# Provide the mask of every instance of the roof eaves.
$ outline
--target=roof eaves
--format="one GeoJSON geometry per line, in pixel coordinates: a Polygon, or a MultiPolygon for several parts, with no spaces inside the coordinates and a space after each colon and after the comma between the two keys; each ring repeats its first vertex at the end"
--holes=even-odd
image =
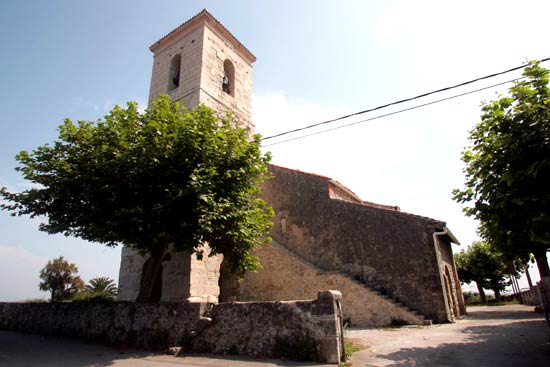
{"type": "Polygon", "coordinates": [[[214,30],[216,30],[221,33],[234,43],[238,52],[239,50],[246,60],[252,63],[256,61],[256,57],[218,20],[206,9],[203,10],[165,35],[148,48],[153,52],[164,43],[164,41],[186,28],[191,28],[194,24],[199,24],[200,20],[204,20],[205,23],[215,28],[214,30]]]}

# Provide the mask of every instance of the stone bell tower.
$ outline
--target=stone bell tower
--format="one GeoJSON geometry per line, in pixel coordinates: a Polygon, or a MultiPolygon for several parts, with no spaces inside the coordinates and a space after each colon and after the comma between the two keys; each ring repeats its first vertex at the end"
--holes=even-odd
{"type": "Polygon", "coordinates": [[[205,9],[149,47],[154,54],[153,67],[149,98],[149,103],[160,94],[168,94],[172,101],[177,101],[191,110],[201,103],[223,113],[230,109],[241,123],[253,129],[251,116],[252,64],[257,58],[244,46],[219,22],[205,9]]]}
{"type": "MultiPolygon", "coordinates": [[[[161,94],[168,94],[173,102],[177,101],[189,109],[194,109],[201,103],[223,114],[229,109],[242,126],[246,126],[253,134],[254,128],[251,117],[252,64],[257,58],[243,45],[217,20],[205,9],[163,37],[149,48],[154,55],[149,98],[149,104],[161,94]]],[[[164,301],[182,301],[189,300],[217,302],[222,287],[222,293],[231,293],[231,289],[224,289],[235,284],[229,275],[226,283],[220,282],[220,266],[223,272],[222,256],[209,257],[207,247],[203,259],[199,261],[196,256],[178,252],[167,254],[163,263],[162,278],[156,280],[156,299],[164,301]]],[[[125,247],[122,250],[118,300],[136,300],[140,287],[142,271],[149,258],[125,247]]]]}

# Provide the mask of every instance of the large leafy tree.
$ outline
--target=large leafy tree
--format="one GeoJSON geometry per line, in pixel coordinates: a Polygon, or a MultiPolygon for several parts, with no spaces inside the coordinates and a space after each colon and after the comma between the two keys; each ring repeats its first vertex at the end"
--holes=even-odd
{"type": "Polygon", "coordinates": [[[527,260],[530,253],[534,254],[541,276],[550,276],[546,255],[550,245],[550,104],[549,71],[543,68],[536,62],[531,62],[524,70],[524,78],[516,82],[509,90],[509,95],[483,104],[481,120],[470,133],[471,146],[463,152],[462,159],[466,164],[466,181],[464,190],[454,190],[454,200],[466,205],[465,213],[480,220],[480,232],[484,239],[511,259],[519,257],[527,260]]]}
{"type": "Polygon", "coordinates": [[[482,302],[486,303],[486,296],[483,288],[494,290],[496,300],[499,300],[501,292],[505,289],[509,282],[508,268],[507,263],[503,256],[486,243],[482,242],[475,242],[465,250],[454,255],[459,277],[462,283],[466,283],[475,282],[477,286],[482,302]]]}
{"type": "Polygon", "coordinates": [[[41,224],[40,229],[49,233],[61,233],[112,246],[123,244],[150,256],[149,264],[145,268],[138,300],[150,300],[156,279],[160,276],[162,259],[168,250],[184,251],[202,256],[208,244],[211,255],[222,254],[233,272],[240,274],[259,267],[259,260],[250,252],[268,240],[272,210],[258,197],[260,184],[266,177],[269,156],[261,154],[259,134],[250,138],[247,130],[240,127],[230,114],[219,120],[213,110],[202,105],[190,113],[177,103],[171,103],[167,96],[160,96],[145,113],[140,113],[136,104],[130,102],[125,110],[117,106],[104,118],[96,122],[80,121],[76,125],[67,119],[59,129],[59,139],[52,144],[40,146],[31,153],[23,151],[16,156],[25,178],[35,184],[33,188],[20,193],[11,193],[2,187],[0,194],[11,203],[1,205],[14,215],[47,216],[47,222],[41,224]]]}
{"type": "Polygon", "coordinates": [[[51,301],[53,302],[69,300],[84,288],[84,283],[81,278],[77,275],[78,269],[75,264],[67,262],[62,255],[60,258],[49,261],[41,271],[40,274],[41,281],[38,287],[42,290],[51,292],[51,301]]]}

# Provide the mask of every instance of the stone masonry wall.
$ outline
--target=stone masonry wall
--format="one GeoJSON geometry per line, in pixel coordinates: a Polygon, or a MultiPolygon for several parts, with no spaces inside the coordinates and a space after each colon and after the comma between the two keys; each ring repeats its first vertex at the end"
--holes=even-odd
{"type": "Polygon", "coordinates": [[[448,295],[449,311],[453,317],[457,318],[461,315],[466,314],[466,309],[461,287],[456,268],[452,252],[452,248],[450,243],[438,237],[437,246],[440,255],[442,270],[444,274],[444,280],[446,276],[449,282],[449,289],[450,291],[448,295]]]}
{"type": "MultiPolygon", "coordinates": [[[[190,289],[190,295],[195,301],[199,300],[204,302],[217,303],[220,292],[219,284],[220,266],[223,259],[223,255],[208,256],[210,252],[208,246],[204,246],[204,252],[202,260],[198,260],[195,254],[191,256],[191,270],[190,274],[191,278],[190,289]]],[[[176,288],[179,286],[179,282],[174,282],[170,284],[170,288],[176,288]]]]}
{"type": "Polygon", "coordinates": [[[390,325],[393,319],[403,320],[410,324],[422,325],[424,322],[423,318],[413,315],[389,300],[364,287],[362,284],[334,271],[324,271],[296,256],[275,242],[263,246],[255,251],[253,255],[260,256],[264,269],[254,272],[249,272],[240,286],[240,298],[250,300],[289,300],[299,298],[314,298],[318,289],[338,289],[342,294],[344,320],[349,321],[352,326],[383,326],[390,325]]]}
{"type": "Polygon", "coordinates": [[[161,349],[178,346],[187,351],[222,353],[235,353],[259,356],[292,357],[292,352],[304,347],[309,348],[309,359],[324,360],[330,363],[338,363],[342,354],[342,331],[337,309],[341,298],[338,292],[319,292],[317,300],[290,302],[226,303],[218,305],[208,305],[204,303],[143,303],[123,302],[99,303],[0,303],[0,329],[84,339],[102,343],[152,349],[161,349]],[[202,317],[207,311],[209,317],[202,317]]]}
{"type": "MultiPolygon", "coordinates": [[[[191,299],[195,302],[217,302],[220,293],[219,284],[220,265],[223,259],[223,255],[209,256],[209,246],[204,246],[204,257],[199,261],[196,256],[181,252],[171,252],[169,260],[163,261],[162,284],[162,293],[161,300],[165,302],[180,302],[191,299]]],[[[122,251],[119,279],[119,291],[117,299],[121,301],[136,301],[139,291],[143,265],[148,256],[141,256],[137,251],[124,247],[122,251]]]]}
{"type": "Polygon", "coordinates": [[[146,257],[142,256],[136,251],[124,246],[121,252],[121,265],[119,273],[119,282],[117,299],[120,301],[129,301],[134,300],[137,298],[139,291],[141,277],[143,266],[146,260],[146,257]]]}
{"type": "Polygon", "coordinates": [[[439,270],[432,236],[433,232],[442,230],[445,223],[414,215],[330,198],[328,194],[329,178],[309,174],[271,165],[271,174],[275,177],[264,184],[262,197],[273,206],[276,213],[271,235],[274,240],[324,270],[340,271],[390,295],[436,322],[448,322],[439,270]]]}
{"type": "Polygon", "coordinates": [[[231,44],[224,40],[209,27],[205,27],[204,32],[204,50],[202,58],[201,91],[200,102],[214,109],[224,115],[227,110],[231,110],[244,126],[249,127],[253,133],[254,127],[252,120],[251,102],[252,94],[252,65],[239,54],[235,50],[231,44]],[[234,86],[234,96],[224,93],[221,87],[224,74],[224,61],[227,59],[232,63],[235,69],[234,86]]]}
{"type": "Polygon", "coordinates": [[[204,311],[204,305],[197,303],[162,303],[158,304],[150,303],[116,302],[102,303],[74,302],[72,303],[0,303],[0,329],[17,331],[43,335],[49,335],[84,339],[111,345],[123,345],[141,348],[156,349],[177,345],[179,340],[184,337],[191,331],[196,329],[201,315],[204,311]]]}
{"type": "Polygon", "coordinates": [[[199,90],[200,84],[203,47],[204,28],[200,27],[182,36],[177,40],[158,50],[154,56],[152,73],[149,96],[149,103],[161,94],[168,94],[172,101],[178,101],[183,105],[191,109],[196,108],[199,103],[199,90]],[[169,89],[170,68],[171,62],[174,56],[181,54],[181,62],[179,87],[174,89],[169,89]]]}

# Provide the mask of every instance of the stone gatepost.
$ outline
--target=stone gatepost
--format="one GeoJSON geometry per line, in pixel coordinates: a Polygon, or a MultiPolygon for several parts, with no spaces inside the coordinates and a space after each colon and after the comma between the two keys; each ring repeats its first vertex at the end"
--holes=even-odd
{"type": "Polygon", "coordinates": [[[318,316],[313,316],[318,319],[318,323],[324,331],[324,335],[320,338],[320,355],[328,363],[333,363],[337,364],[342,361],[345,361],[345,353],[343,327],[342,308],[342,295],[340,291],[334,290],[318,291],[317,301],[323,309],[326,307],[330,309],[320,313],[318,316]]]}

